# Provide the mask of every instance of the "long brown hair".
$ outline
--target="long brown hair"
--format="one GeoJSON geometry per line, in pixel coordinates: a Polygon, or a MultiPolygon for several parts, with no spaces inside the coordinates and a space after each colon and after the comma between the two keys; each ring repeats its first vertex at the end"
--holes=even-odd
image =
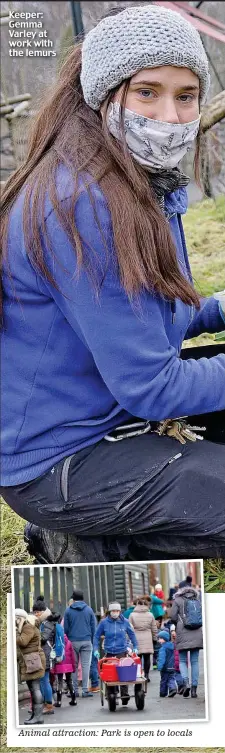
{"type": "MultiPolygon", "coordinates": [[[[94,279],[96,268],[96,254],[91,248],[88,263],[84,258],[82,240],[75,223],[74,208],[79,194],[78,179],[80,175],[88,174],[93,182],[98,182],[106,199],[111,215],[115,246],[121,283],[130,297],[142,289],[153,290],[170,301],[178,297],[185,303],[199,305],[199,298],[191,283],[184,278],[178,266],[175,246],[170,233],[169,223],[163,215],[149,182],[147,172],[131,158],[124,137],[122,145],[108,132],[106,121],[106,110],[116,91],[110,92],[102,108],[102,115],[94,111],[85,103],[80,82],[81,62],[81,43],[71,49],[63,65],[57,82],[50,95],[48,94],[31,128],[27,156],[23,164],[8,180],[2,195],[2,257],[7,258],[7,241],[9,213],[21,189],[25,187],[23,226],[26,250],[29,258],[39,273],[56,287],[56,282],[46,263],[43,250],[41,237],[47,237],[45,224],[44,205],[47,191],[58,220],[64,228],[74,248],[78,269],[83,265],[88,265],[88,270],[94,279]],[[56,186],[56,173],[60,164],[64,164],[69,170],[74,179],[74,191],[66,208],[59,198],[56,186]]],[[[129,80],[122,84],[122,113],[124,109],[129,80]]],[[[108,252],[107,241],[100,227],[106,251],[106,259],[108,252]]],[[[87,182],[86,188],[93,206],[94,200],[87,182]]],[[[196,171],[200,161],[196,158],[196,171]]],[[[96,220],[98,213],[95,207],[96,220]]]]}

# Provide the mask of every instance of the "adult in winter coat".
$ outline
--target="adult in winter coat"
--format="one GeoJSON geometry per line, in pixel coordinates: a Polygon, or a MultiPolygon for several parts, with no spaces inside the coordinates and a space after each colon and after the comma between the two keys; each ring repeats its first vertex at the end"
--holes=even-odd
{"type": "MultiPolygon", "coordinates": [[[[134,653],[138,654],[138,645],[135,633],[129,621],[122,615],[120,602],[111,602],[108,607],[108,616],[101,620],[96,631],[94,639],[94,654],[98,660],[100,658],[99,647],[100,638],[104,637],[104,655],[107,657],[115,656],[119,658],[127,656],[128,648],[128,638],[132,645],[134,653]]],[[[125,705],[129,699],[128,688],[126,685],[121,686],[121,696],[125,705]]]]}
{"type": "Polygon", "coordinates": [[[72,673],[75,673],[76,669],[75,654],[74,649],[66,634],[65,633],[64,638],[65,653],[63,661],[56,663],[53,669],[51,669],[51,674],[56,682],[53,682],[53,689],[57,691],[57,698],[55,706],[60,708],[61,704],[63,685],[63,675],[65,674],[67,686],[70,692],[71,700],[69,704],[73,706],[77,705],[76,697],[73,685],[72,673]]]}
{"type": "Polygon", "coordinates": [[[75,684],[75,693],[77,697],[79,696],[78,685],[78,665],[80,657],[82,669],[82,697],[93,697],[93,692],[88,690],[88,684],[92,655],[92,647],[97,624],[96,618],[92,609],[84,600],[84,596],[82,591],[76,590],[73,593],[73,600],[71,604],[66,610],[64,616],[64,631],[71,642],[75,652],[76,662],[76,668],[74,680],[75,684]]]}
{"type": "Polygon", "coordinates": [[[31,701],[32,711],[31,715],[23,724],[38,724],[43,723],[43,699],[40,687],[40,681],[43,677],[45,673],[45,656],[41,647],[40,632],[34,615],[28,614],[25,610],[17,608],[15,611],[16,637],[17,654],[21,681],[26,681],[31,695],[31,701]],[[39,668],[28,671],[32,668],[27,665],[28,659],[34,660],[40,665],[39,668]]]}
{"type": "Polygon", "coordinates": [[[191,695],[193,698],[197,697],[197,690],[199,675],[199,650],[203,648],[203,638],[202,627],[197,627],[196,629],[192,629],[185,627],[187,605],[188,601],[192,601],[196,602],[196,608],[199,608],[200,602],[196,589],[189,585],[180,588],[175,595],[172,606],[169,612],[170,619],[176,624],[176,648],[179,652],[179,661],[180,671],[184,681],[185,686],[183,696],[188,697],[190,693],[190,688],[187,661],[187,655],[190,651],[191,675],[191,695]]]}
{"type": "Polygon", "coordinates": [[[142,660],[143,659],[145,678],[150,681],[149,675],[150,667],[150,656],[154,653],[153,642],[157,640],[157,626],[153,615],[149,611],[149,604],[143,599],[137,599],[137,603],[133,611],[129,617],[129,621],[135,632],[138,644],[138,653],[142,660]]]}
{"type": "MultiPolygon", "coordinates": [[[[152,558],[153,554],[195,556],[200,546],[202,556],[225,556],[225,446],[208,441],[189,442],[185,427],[186,445],[169,435],[169,425],[158,422],[186,416],[205,423],[204,415],[225,410],[225,359],[224,346],[212,357],[188,358],[182,350],[183,341],[206,332],[215,333],[224,330],[225,293],[220,291],[206,298],[200,298],[192,279],[182,222],[188,203],[186,187],[189,179],[178,166],[200,132],[200,116],[209,88],[209,64],[200,36],[186,16],[151,2],[136,6],[128,7],[100,20],[71,51],[60,72],[59,80],[43,102],[35,123],[26,160],[4,186],[2,198],[3,311],[2,374],[2,433],[1,494],[13,510],[36,527],[56,532],[42,537],[45,560],[83,562],[152,558]]],[[[199,142],[196,151],[196,168],[199,164],[199,142]]]]}
{"type": "Polygon", "coordinates": [[[33,612],[38,620],[38,622],[40,629],[41,643],[46,659],[46,667],[44,676],[41,680],[40,687],[41,685],[41,690],[44,700],[44,707],[43,714],[53,714],[54,712],[52,689],[50,681],[50,652],[55,642],[56,624],[59,618],[59,614],[53,614],[50,609],[47,608],[43,596],[39,596],[36,600],[33,606],[33,612]]]}

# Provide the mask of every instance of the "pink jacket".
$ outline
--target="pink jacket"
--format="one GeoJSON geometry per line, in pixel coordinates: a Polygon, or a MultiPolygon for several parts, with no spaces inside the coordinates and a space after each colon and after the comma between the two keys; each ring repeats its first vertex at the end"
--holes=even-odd
{"type": "Polygon", "coordinates": [[[54,674],[58,674],[74,672],[76,668],[75,659],[75,655],[74,650],[72,644],[69,640],[66,635],[64,635],[65,645],[65,657],[63,661],[59,663],[56,664],[54,668],[54,669],[50,671],[54,674]]]}

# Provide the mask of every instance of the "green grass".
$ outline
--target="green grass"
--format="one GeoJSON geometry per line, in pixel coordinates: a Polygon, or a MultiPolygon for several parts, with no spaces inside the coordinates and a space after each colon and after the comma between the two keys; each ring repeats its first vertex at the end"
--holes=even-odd
{"type": "Polygon", "coordinates": [[[204,562],[204,577],[205,591],[211,593],[225,592],[225,561],[221,559],[209,559],[204,562]]]}
{"type": "MultiPolygon", "coordinates": [[[[111,751],[111,753],[140,753],[140,750],[144,750],[148,753],[154,753],[155,750],[158,753],[183,753],[183,751],[187,751],[187,753],[224,753],[225,749],[223,748],[190,748],[192,749],[181,747],[183,748],[160,748],[156,747],[152,748],[124,748],[105,748],[79,748],[75,748],[56,748],[61,753],[67,753],[69,749],[69,751],[76,751],[76,753],[96,753],[97,750],[100,753],[106,753],[107,750],[111,751]]],[[[52,748],[38,748],[35,753],[46,753],[50,752],[55,753],[56,749],[52,748]]],[[[25,748],[9,748],[8,746],[7,751],[9,753],[24,753],[25,748]]],[[[34,750],[32,747],[32,751],[34,750]]]]}
{"type": "Polygon", "coordinates": [[[187,244],[193,277],[199,291],[204,297],[212,294],[217,290],[223,289],[225,284],[224,252],[225,242],[225,197],[219,196],[216,200],[208,199],[191,206],[183,220],[187,244]]]}
{"type": "MultiPolygon", "coordinates": [[[[210,295],[215,291],[225,288],[224,252],[225,242],[225,198],[221,196],[217,198],[215,202],[207,199],[190,207],[184,219],[184,226],[192,271],[197,289],[203,295],[210,295]]],[[[2,745],[5,738],[6,716],[5,706],[6,698],[6,594],[11,589],[10,568],[12,564],[28,564],[33,561],[27,553],[23,540],[24,521],[20,518],[2,501],[1,506],[2,565],[1,572],[1,619],[2,651],[1,662],[2,666],[1,677],[2,701],[3,734],[2,745]]],[[[225,565],[222,560],[209,560],[204,563],[205,577],[205,590],[211,592],[225,592],[225,565]]],[[[203,335],[202,337],[187,342],[186,345],[210,342],[214,341],[214,335],[203,335]]],[[[199,750],[217,753],[225,753],[223,748],[203,748],[199,750]]],[[[91,748],[74,748],[79,753],[93,753],[91,748]]],[[[121,753],[127,749],[113,748],[111,753],[121,753]]],[[[15,751],[21,753],[25,749],[8,748],[9,753],[15,751]]],[[[173,748],[158,749],[159,753],[165,753],[173,748]]],[[[135,753],[141,748],[128,748],[135,753]]],[[[178,753],[188,748],[175,748],[178,753]]],[[[58,748],[61,753],[67,752],[65,748],[58,748]]],[[[53,751],[54,749],[39,749],[43,753],[47,750],[53,751]]],[[[193,753],[197,753],[199,749],[192,748],[193,753]]],[[[149,753],[156,748],[148,748],[149,753]]],[[[103,753],[103,749],[96,749],[103,753]]]]}
{"type": "MultiPolygon", "coordinates": [[[[224,259],[225,237],[225,197],[220,196],[215,199],[208,199],[198,202],[190,207],[187,213],[183,218],[183,222],[192,273],[196,289],[203,296],[210,296],[215,292],[225,288],[225,270],[224,259]]],[[[183,347],[189,347],[190,345],[209,344],[215,341],[215,337],[211,334],[204,334],[199,337],[185,342],[183,347]]]]}

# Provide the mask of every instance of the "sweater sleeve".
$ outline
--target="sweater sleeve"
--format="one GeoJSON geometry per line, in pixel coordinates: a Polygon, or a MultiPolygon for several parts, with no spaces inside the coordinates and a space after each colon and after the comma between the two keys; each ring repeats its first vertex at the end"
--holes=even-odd
{"type": "Polygon", "coordinates": [[[160,649],[159,649],[157,665],[157,669],[160,671],[162,671],[165,665],[166,657],[166,653],[165,646],[163,643],[160,649]]]}
{"type": "Polygon", "coordinates": [[[68,613],[67,608],[64,615],[64,631],[68,638],[69,624],[68,617],[68,613]]]}
{"type": "Polygon", "coordinates": [[[94,208],[86,191],[82,192],[76,204],[75,213],[76,224],[83,241],[84,259],[90,262],[90,253],[95,260],[97,269],[105,272],[97,295],[89,275],[83,265],[77,277],[75,250],[52,209],[46,221],[46,229],[54,250],[54,256],[48,251],[44,240],[48,266],[55,276],[59,291],[46,280],[42,281],[51,293],[64,315],[91,352],[100,375],[119,405],[131,414],[140,418],[153,420],[223,410],[225,406],[225,355],[221,354],[210,358],[181,360],[167,338],[163,317],[163,309],[157,297],[146,292],[141,294],[141,311],[137,302],[131,303],[119,280],[110,214],[101,191],[97,186],[94,208]],[[105,266],[107,252],[109,257],[106,270],[105,266]],[[66,270],[62,272],[62,260],[66,270]]]}
{"type": "Polygon", "coordinates": [[[99,624],[95,633],[93,643],[93,650],[95,651],[99,649],[99,642],[102,635],[104,635],[104,620],[102,620],[99,624]]]}
{"type": "Polygon", "coordinates": [[[97,621],[94,613],[92,609],[91,611],[90,618],[91,635],[92,643],[93,643],[94,638],[97,626],[97,621]]]}
{"type": "Polygon", "coordinates": [[[151,627],[152,637],[154,642],[157,641],[158,630],[157,627],[156,621],[154,617],[153,617],[151,621],[151,627]]]}
{"type": "Polygon", "coordinates": [[[25,647],[29,644],[33,637],[34,633],[34,629],[30,625],[28,626],[24,625],[23,629],[21,634],[18,633],[16,639],[16,644],[21,647],[25,647]]]}
{"type": "Polygon", "coordinates": [[[152,595],[152,601],[154,604],[158,604],[162,605],[164,603],[163,600],[162,598],[161,600],[161,598],[154,595],[152,595]]]}
{"type": "Polygon", "coordinates": [[[213,296],[201,299],[201,304],[199,310],[195,310],[191,323],[189,326],[184,339],[189,339],[200,335],[206,332],[210,333],[214,333],[219,332],[224,330],[225,322],[225,318],[223,319],[218,299],[217,301],[213,296]]]}
{"type": "Polygon", "coordinates": [[[174,601],[171,608],[169,610],[169,617],[172,621],[176,623],[178,619],[178,617],[179,609],[177,604],[175,600],[174,601]]]}

